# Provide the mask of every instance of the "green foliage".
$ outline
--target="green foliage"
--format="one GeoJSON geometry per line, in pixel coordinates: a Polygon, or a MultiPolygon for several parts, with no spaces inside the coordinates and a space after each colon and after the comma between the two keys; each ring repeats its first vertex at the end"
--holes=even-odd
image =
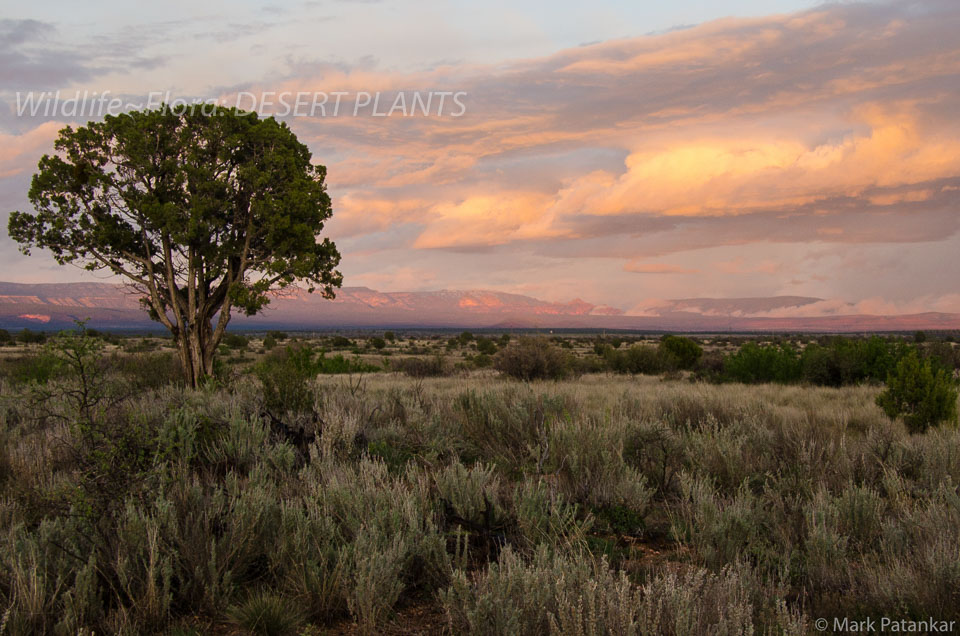
{"type": "Polygon", "coordinates": [[[929,360],[921,360],[913,350],[900,360],[895,369],[888,377],[886,389],[878,396],[877,403],[890,418],[902,417],[909,430],[915,433],[920,433],[943,422],[957,422],[957,383],[944,369],[935,369],[929,360]]]}
{"type": "Polygon", "coordinates": [[[326,169],[311,162],[310,152],[283,122],[234,109],[208,105],[129,112],[61,130],[55,144],[56,154],[42,156],[28,195],[35,213],[14,212],[9,215],[8,232],[26,254],[34,247],[47,248],[59,264],[76,263],[89,270],[105,270],[127,279],[139,293],[152,318],[167,327],[180,346],[185,374],[195,388],[212,372],[214,353],[233,309],[253,316],[269,304],[270,292],[301,280],[330,298],[343,279],[335,269],[341,257],[332,241],[316,239],[332,211],[325,185],[326,169]]]}
{"type": "Polygon", "coordinates": [[[396,340],[396,336],[394,332],[392,331],[385,331],[383,335],[384,339],[390,342],[392,342],[396,340]]]}
{"type": "Polygon", "coordinates": [[[12,343],[13,339],[9,332],[5,329],[0,329],[0,346],[4,346],[12,343]]]}
{"type": "Polygon", "coordinates": [[[24,344],[41,344],[45,342],[47,338],[46,334],[43,332],[35,332],[27,328],[25,328],[17,334],[17,340],[24,344]]]}
{"type": "Polygon", "coordinates": [[[44,351],[34,355],[6,358],[0,366],[0,375],[16,384],[45,384],[51,379],[57,376],[61,369],[61,361],[56,357],[48,352],[44,351]]]}
{"type": "Polygon", "coordinates": [[[224,335],[222,342],[225,345],[233,349],[241,350],[245,350],[249,344],[249,339],[241,334],[232,333],[228,333],[224,335]]]}
{"type": "Polygon", "coordinates": [[[479,369],[486,368],[493,366],[494,362],[493,357],[489,355],[485,354],[479,354],[469,359],[469,360],[475,367],[479,369]]]}
{"type": "MultiPolygon", "coordinates": [[[[0,601],[4,633],[198,633],[232,630],[257,633],[392,632],[599,634],[809,634],[811,617],[878,616],[895,607],[902,615],[960,620],[960,506],[955,485],[960,482],[960,429],[953,427],[913,436],[873,404],[879,389],[867,383],[841,388],[715,385],[606,376],[573,382],[523,384],[485,374],[433,380],[381,374],[354,381],[317,375],[322,367],[356,363],[309,348],[282,362],[303,369],[317,435],[301,448],[277,433],[265,413],[260,380],[236,371],[230,382],[197,391],[136,376],[170,354],[106,354],[84,329],[58,334],[44,352],[59,360],[60,371],[44,385],[0,383],[0,601]]],[[[915,351],[918,374],[926,363],[936,379],[939,363],[915,351]]],[[[263,362],[286,356],[288,347],[277,347],[263,362]]],[[[818,346],[832,351],[832,338],[818,346]]]]}
{"type": "Polygon", "coordinates": [[[254,369],[254,373],[261,383],[265,408],[277,417],[287,411],[298,413],[307,412],[313,408],[314,396],[312,381],[318,373],[314,359],[314,352],[310,347],[302,345],[296,346],[290,345],[282,349],[276,349],[267,355],[254,369]]]}
{"type": "Polygon", "coordinates": [[[340,355],[328,357],[323,352],[317,353],[307,344],[292,344],[280,349],[275,349],[265,356],[263,360],[255,366],[254,373],[263,387],[264,403],[267,410],[277,416],[288,410],[295,413],[306,413],[313,407],[314,397],[313,381],[319,374],[345,374],[375,371],[379,368],[357,361],[349,360],[340,355]]]}
{"type": "Polygon", "coordinates": [[[334,348],[351,348],[355,346],[354,342],[347,338],[343,336],[334,336],[331,341],[331,346],[334,348]]]}
{"type": "Polygon", "coordinates": [[[263,346],[266,351],[269,351],[273,349],[277,346],[277,339],[273,335],[268,333],[263,340],[263,346]]]}
{"type": "Polygon", "coordinates": [[[864,382],[880,383],[884,381],[906,349],[901,343],[891,343],[878,336],[873,336],[868,339],[855,339],[836,337],[823,344],[812,344],[806,347],[801,356],[802,376],[803,380],[812,384],[828,386],[839,386],[864,382]]]}
{"type": "Polygon", "coordinates": [[[490,356],[494,355],[497,351],[497,346],[492,339],[484,337],[478,337],[476,344],[478,353],[490,356]]]}
{"type": "Polygon", "coordinates": [[[625,350],[616,350],[607,345],[603,352],[605,361],[609,369],[617,373],[630,374],[657,374],[674,369],[675,358],[663,349],[647,345],[635,345],[625,350]]]}
{"type": "Polygon", "coordinates": [[[672,357],[676,362],[676,366],[682,369],[693,369],[703,354],[703,348],[690,338],[681,336],[667,335],[662,338],[659,344],[660,350],[668,357],[672,357]]]}
{"type": "Polygon", "coordinates": [[[734,354],[728,357],[724,363],[724,374],[727,379],[738,382],[749,383],[768,382],[787,383],[799,381],[802,370],[796,349],[787,344],[775,345],[759,345],[753,342],[747,342],[734,354]]]}
{"type": "Polygon", "coordinates": [[[615,504],[601,507],[595,507],[593,511],[598,523],[604,524],[613,532],[624,535],[639,535],[646,526],[644,513],[620,504],[615,504]]]}
{"type": "Polygon", "coordinates": [[[305,622],[299,604],[271,593],[260,593],[252,596],[243,602],[228,609],[227,613],[233,623],[251,635],[274,636],[294,636],[305,622]]]}
{"type": "Polygon", "coordinates": [[[339,354],[328,358],[325,353],[320,353],[315,360],[315,366],[316,374],[345,374],[374,372],[379,370],[378,366],[362,362],[358,359],[350,360],[339,354]]]}
{"type": "Polygon", "coordinates": [[[386,345],[386,339],[379,337],[372,337],[368,339],[369,345],[378,350],[382,350],[386,345]]]}
{"type": "Polygon", "coordinates": [[[572,371],[570,355],[552,344],[546,337],[522,336],[515,342],[497,353],[494,360],[494,366],[503,373],[513,378],[525,381],[544,379],[561,379],[568,376],[572,371]]]}
{"type": "Polygon", "coordinates": [[[407,357],[391,360],[390,367],[391,369],[415,378],[434,377],[446,376],[452,374],[452,367],[443,355],[435,355],[427,357],[407,357]]]}

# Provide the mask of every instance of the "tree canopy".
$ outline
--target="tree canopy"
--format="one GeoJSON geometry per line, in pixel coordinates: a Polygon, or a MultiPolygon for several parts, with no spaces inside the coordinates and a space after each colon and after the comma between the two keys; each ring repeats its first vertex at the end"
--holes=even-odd
{"type": "Polygon", "coordinates": [[[64,127],[55,143],[56,154],[43,156],[28,195],[35,213],[13,212],[9,219],[8,232],[27,255],[32,247],[48,248],[60,264],[75,263],[89,270],[108,270],[123,277],[138,292],[151,317],[165,325],[175,337],[187,377],[195,385],[212,372],[214,354],[235,309],[252,316],[268,305],[271,292],[299,282],[331,299],[343,278],[336,269],[341,256],[330,239],[317,239],[332,211],[325,184],[326,167],[311,163],[311,153],[284,123],[234,109],[186,107],[124,113],[78,128],[64,127]]]}

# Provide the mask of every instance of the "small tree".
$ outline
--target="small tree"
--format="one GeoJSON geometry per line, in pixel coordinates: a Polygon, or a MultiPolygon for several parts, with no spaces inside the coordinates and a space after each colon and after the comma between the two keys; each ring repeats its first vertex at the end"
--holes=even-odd
{"type": "Polygon", "coordinates": [[[667,335],[660,342],[659,346],[661,350],[676,359],[678,366],[683,369],[692,369],[703,354],[703,349],[695,341],[690,338],[681,336],[667,335]]]}
{"type": "Polygon", "coordinates": [[[277,341],[275,337],[269,332],[263,339],[263,347],[266,351],[270,351],[277,345],[277,341]]]}
{"type": "Polygon", "coordinates": [[[60,264],[77,263],[89,270],[106,270],[127,279],[154,320],[161,322],[173,335],[187,379],[195,387],[213,372],[213,358],[234,309],[253,316],[268,304],[271,292],[301,280],[330,298],[343,279],[335,269],[341,258],[332,241],[316,239],[332,212],[324,181],[327,169],[311,163],[311,154],[285,124],[240,110],[206,106],[124,113],[76,129],[64,127],[55,143],[56,155],[43,157],[28,194],[37,214],[14,212],[9,218],[8,232],[26,254],[33,246],[49,249],[60,264]]]}
{"type": "Polygon", "coordinates": [[[543,337],[524,336],[519,338],[516,342],[498,352],[494,360],[495,367],[504,374],[525,381],[541,379],[561,379],[571,374],[571,363],[569,354],[555,346],[547,339],[543,337]]]}
{"type": "Polygon", "coordinates": [[[934,369],[930,360],[921,360],[915,351],[911,351],[900,360],[893,372],[887,378],[887,388],[877,397],[877,403],[891,419],[901,416],[911,433],[925,432],[929,427],[938,425],[942,422],[957,422],[957,385],[945,369],[934,369]]]}
{"type": "Polygon", "coordinates": [[[479,337],[477,340],[477,350],[480,354],[489,355],[494,355],[497,351],[497,346],[492,339],[484,337],[479,337]]]}

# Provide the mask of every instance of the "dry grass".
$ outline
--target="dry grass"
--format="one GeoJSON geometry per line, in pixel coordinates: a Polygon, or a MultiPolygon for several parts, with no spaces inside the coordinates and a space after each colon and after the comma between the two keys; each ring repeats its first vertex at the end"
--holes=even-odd
{"type": "Polygon", "coordinates": [[[874,406],[878,388],[714,385],[645,377],[586,375],[575,380],[522,384],[486,372],[418,379],[394,373],[318,377],[313,385],[316,437],[302,450],[264,417],[260,384],[245,374],[230,386],[195,392],[169,386],[143,391],[92,424],[137,440],[138,472],[120,480],[93,469],[110,453],[109,440],[81,446],[71,425],[46,420],[28,398],[29,387],[0,384],[0,605],[4,633],[164,633],[190,623],[229,633],[231,624],[262,632],[412,633],[418,630],[492,634],[805,633],[815,617],[900,615],[960,619],[960,435],[953,427],[912,436],[874,406]],[[107,496],[109,504],[91,508],[91,492],[107,496]],[[296,621],[283,619],[288,607],[297,608],[296,621]]]}

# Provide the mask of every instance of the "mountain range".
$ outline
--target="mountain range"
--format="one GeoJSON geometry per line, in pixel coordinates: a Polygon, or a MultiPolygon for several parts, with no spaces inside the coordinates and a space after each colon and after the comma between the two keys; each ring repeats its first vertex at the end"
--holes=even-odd
{"type": "MultiPolygon", "coordinates": [[[[904,315],[870,315],[847,313],[819,298],[792,296],[753,298],[695,298],[651,301],[629,311],[576,299],[566,303],[550,302],[518,294],[482,290],[450,291],[380,292],[364,287],[344,287],[333,301],[294,287],[273,299],[266,311],[255,317],[234,316],[230,325],[247,329],[323,330],[337,328],[525,328],[606,329],[720,332],[725,331],[791,331],[846,332],[960,329],[960,314],[930,312],[904,315]]],[[[108,283],[28,284],[0,282],[0,327],[8,329],[36,328],[57,329],[71,325],[77,319],[90,319],[89,326],[104,329],[148,329],[157,327],[139,306],[138,297],[125,286],[108,283]]]]}

